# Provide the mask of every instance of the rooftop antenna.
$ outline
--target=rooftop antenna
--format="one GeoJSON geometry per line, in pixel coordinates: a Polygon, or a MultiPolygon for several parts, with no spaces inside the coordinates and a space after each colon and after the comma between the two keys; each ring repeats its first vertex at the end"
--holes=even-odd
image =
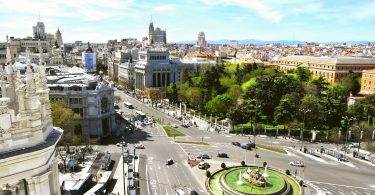
{"type": "Polygon", "coordinates": [[[151,16],[150,23],[153,23],[152,14],[151,16]]]}
{"type": "Polygon", "coordinates": [[[38,19],[39,23],[41,21],[40,18],[40,10],[39,12],[38,18],[39,20],[38,19]]]}

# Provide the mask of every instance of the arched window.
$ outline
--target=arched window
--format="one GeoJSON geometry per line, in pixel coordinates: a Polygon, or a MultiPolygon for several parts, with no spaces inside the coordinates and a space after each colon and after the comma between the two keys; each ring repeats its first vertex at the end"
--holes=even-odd
{"type": "Polygon", "coordinates": [[[109,111],[108,98],[106,97],[102,97],[101,102],[101,113],[107,113],[109,111]]]}

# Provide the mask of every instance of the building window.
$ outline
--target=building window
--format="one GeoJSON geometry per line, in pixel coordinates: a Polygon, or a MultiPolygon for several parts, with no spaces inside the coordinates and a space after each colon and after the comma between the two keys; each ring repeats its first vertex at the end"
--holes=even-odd
{"type": "Polygon", "coordinates": [[[69,98],[69,103],[72,104],[82,104],[82,98],[69,98]]]}

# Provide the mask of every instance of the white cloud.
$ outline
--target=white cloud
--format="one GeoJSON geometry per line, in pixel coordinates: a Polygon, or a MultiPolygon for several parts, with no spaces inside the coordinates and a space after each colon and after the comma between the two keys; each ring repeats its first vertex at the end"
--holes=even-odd
{"type": "Polygon", "coordinates": [[[261,0],[203,0],[206,4],[211,5],[228,5],[237,6],[255,11],[258,14],[262,17],[277,23],[278,22],[279,22],[283,19],[284,15],[280,12],[277,10],[273,9],[271,5],[268,5],[269,1],[261,0]]]}
{"type": "Polygon", "coordinates": [[[40,11],[41,17],[71,17],[82,18],[86,20],[100,20],[119,15],[123,15],[124,12],[135,13],[130,7],[133,2],[133,0],[90,0],[40,0],[36,1],[24,0],[0,0],[0,3],[3,10],[16,12],[22,14],[30,14],[37,15],[40,11]]]}
{"type": "Polygon", "coordinates": [[[175,11],[177,6],[174,4],[161,4],[163,5],[159,5],[153,8],[154,11],[159,12],[166,12],[175,11]]]}

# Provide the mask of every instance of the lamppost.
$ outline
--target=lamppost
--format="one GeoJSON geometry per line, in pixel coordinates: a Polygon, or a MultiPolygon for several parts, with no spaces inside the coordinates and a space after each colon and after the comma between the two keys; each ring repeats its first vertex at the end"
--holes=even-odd
{"type": "Polygon", "coordinates": [[[253,127],[253,142],[255,145],[255,139],[256,133],[255,135],[256,125],[256,113],[257,109],[261,107],[261,105],[254,104],[256,105],[251,105],[252,108],[254,108],[254,112],[253,127]]]}
{"type": "Polygon", "coordinates": [[[354,117],[350,117],[346,115],[342,117],[343,119],[347,121],[346,124],[347,128],[345,142],[345,147],[344,145],[345,151],[345,155],[347,152],[347,144],[349,133],[349,129],[350,121],[356,120],[356,118],[354,117]]]}
{"type": "Polygon", "coordinates": [[[311,110],[306,108],[300,108],[302,109],[298,109],[303,112],[304,116],[303,114],[303,127],[301,133],[301,147],[300,151],[303,151],[303,145],[304,139],[303,135],[305,128],[305,119],[306,113],[311,112],[311,110]]]}
{"type": "Polygon", "coordinates": [[[124,159],[124,142],[125,144],[124,140],[124,136],[122,136],[122,144],[121,142],[122,150],[122,161],[123,159],[122,165],[122,169],[123,175],[122,173],[123,179],[123,185],[124,195],[126,191],[125,184],[125,177],[124,162],[125,164],[124,159]]]}

